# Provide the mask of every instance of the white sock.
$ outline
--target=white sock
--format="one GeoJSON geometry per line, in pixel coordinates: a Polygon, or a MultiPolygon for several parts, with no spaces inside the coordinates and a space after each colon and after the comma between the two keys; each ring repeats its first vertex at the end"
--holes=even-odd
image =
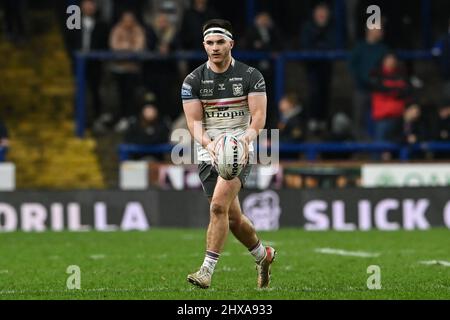
{"type": "Polygon", "coordinates": [[[258,263],[264,259],[266,255],[266,250],[261,241],[258,241],[257,245],[252,249],[249,249],[250,252],[255,259],[257,263],[258,263]]]}
{"type": "Polygon", "coordinates": [[[220,255],[217,253],[210,251],[207,250],[205,256],[204,261],[202,265],[202,267],[206,267],[210,273],[211,274],[213,274],[215,267],[215,266],[217,263],[220,255]]]}

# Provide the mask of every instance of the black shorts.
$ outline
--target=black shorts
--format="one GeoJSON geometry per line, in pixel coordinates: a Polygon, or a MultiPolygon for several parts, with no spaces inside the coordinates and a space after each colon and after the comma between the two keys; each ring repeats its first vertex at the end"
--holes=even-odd
{"type": "MultiPolygon", "coordinates": [[[[198,166],[199,175],[205,195],[209,198],[213,196],[218,177],[219,175],[215,167],[209,162],[200,162],[198,166]]],[[[251,170],[252,165],[249,162],[242,170],[238,176],[241,182],[241,188],[243,188],[246,180],[251,170]]]]}

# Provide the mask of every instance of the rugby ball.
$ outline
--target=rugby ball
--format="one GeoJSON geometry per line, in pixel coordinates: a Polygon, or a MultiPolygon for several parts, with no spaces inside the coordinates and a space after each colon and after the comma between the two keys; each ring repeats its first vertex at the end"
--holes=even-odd
{"type": "Polygon", "coordinates": [[[219,176],[226,180],[230,180],[236,177],[240,174],[242,170],[245,166],[245,164],[241,163],[241,159],[243,156],[244,151],[244,147],[242,143],[236,136],[229,134],[225,134],[216,144],[215,152],[217,159],[217,164],[216,168],[218,172],[219,176]]]}

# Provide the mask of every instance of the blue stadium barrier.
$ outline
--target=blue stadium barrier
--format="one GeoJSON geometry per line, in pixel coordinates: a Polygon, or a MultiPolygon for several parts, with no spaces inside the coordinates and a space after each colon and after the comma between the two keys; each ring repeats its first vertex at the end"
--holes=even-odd
{"type": "Polygon", "coordinates": [[[6,160],[7,148],[5,147],[1,147],[0,145],[0,162],[4,162],[6,160]]]}
{"type": "MultiPolygon", "coordinates": [[[[409,145],[390,143],[368,143],[348,142],[340,143],[325,142],[321,143],[306,143],[290,144],[284,143],[280,144],[279,153],[303,153],[308,161],[312,161],[316,160],[320,154],[327,153],[338,153],[361,152],[375,154],[379,154],[386,151],[394,152],[398,153],[400,161],[408,161],[414,152],[450,152],[450,142],[425,142],[409,145]]],[[[119,157],[120,161],[125,161],[130,159],[133,154],[162,154],[171,152],[173,145],[169,144],[149,145],[121,144],[118,148],[119,157]]]]}
{"type": "MultiPolygon", "coordinates": [[[[149,52],[132,53],[128,52],[95,51],[90,53],[80,52],[76,52],[76,104],[75,108],[76,120],[76,135],[81,138],[84,137],[85,132],[86,110],[86,78],[86,60],[136,60],[140,61],[149,60],[167,60],[171,59],[180,60],[197,60],[202,61],[206,59],[206,54],[202,51],[179,51],[169,55],[160,55],[159,53],[149,52]]],[[[324,60],[344,60],[348,58],[350,52],[342,50],[336,50],[334,51],[287,51],[279,53],[267,52],[243,51],[234,51],[233,55],[236,59],[243,60],[272,60],[275,67],[275,80],[274,89],[275,101],[278,102],[285,92],[285,67],[287,61],[324,60]]],[[[422,51],[397,51],[400,58],[407,60],[411,59],[416,60],[432,59],[433,57],[431,50],[424,50],[422,51]]]]}
{"type": "MultiPolygon", "coordinates": [[[[401,150],[402,146],[392,143],[369,143],[347,142],[340,143],[324,142],[322,143],[310,143],[288,144],[280,144],[280,153],[304,153],[307,160],[312,161],[317,160],[319,154],[326,153],[339,153],[360,152],[364,152],[376,154],[387,151],[396,152],[401,150]]],[[[401,160],[407,160],[406,158],[401,160]]]]}
{"type": "Polygon", "coordinates": [[[432,142],[423,142],[415,144],[411,146],[410,151],[415,152],[425,152],[429,151],[434,152],[449,152],[450,150],[450,142],[436,142],[430,141],[432,142]]]}
{"type": "Polygon", "coordinates": [[[174,145],[168,144],[147,145],[129,144],[120,144],[118,148],[119,157],[119,161],[125,161],[130,159],[130,155],[137,154],[141,154],[152,155],[170,153],[174,145]]]}

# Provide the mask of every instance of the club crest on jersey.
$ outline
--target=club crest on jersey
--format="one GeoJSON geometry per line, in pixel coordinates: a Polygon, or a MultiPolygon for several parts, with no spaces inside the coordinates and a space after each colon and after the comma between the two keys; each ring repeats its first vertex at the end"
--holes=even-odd
{"type": "Polygon", "coordinates": [[[181,94],[183,98],[188,98],[192,96],[192,88],[189,84],[183,83],[182,88],[181,94]]]}
{"type": "Polygon", "coordinates": [[[235,96],[239,96],[243,95],[243,87],[242,83],[238,83],[240,84],[234,84],[232,85],[233,95],[235,96]]]}

